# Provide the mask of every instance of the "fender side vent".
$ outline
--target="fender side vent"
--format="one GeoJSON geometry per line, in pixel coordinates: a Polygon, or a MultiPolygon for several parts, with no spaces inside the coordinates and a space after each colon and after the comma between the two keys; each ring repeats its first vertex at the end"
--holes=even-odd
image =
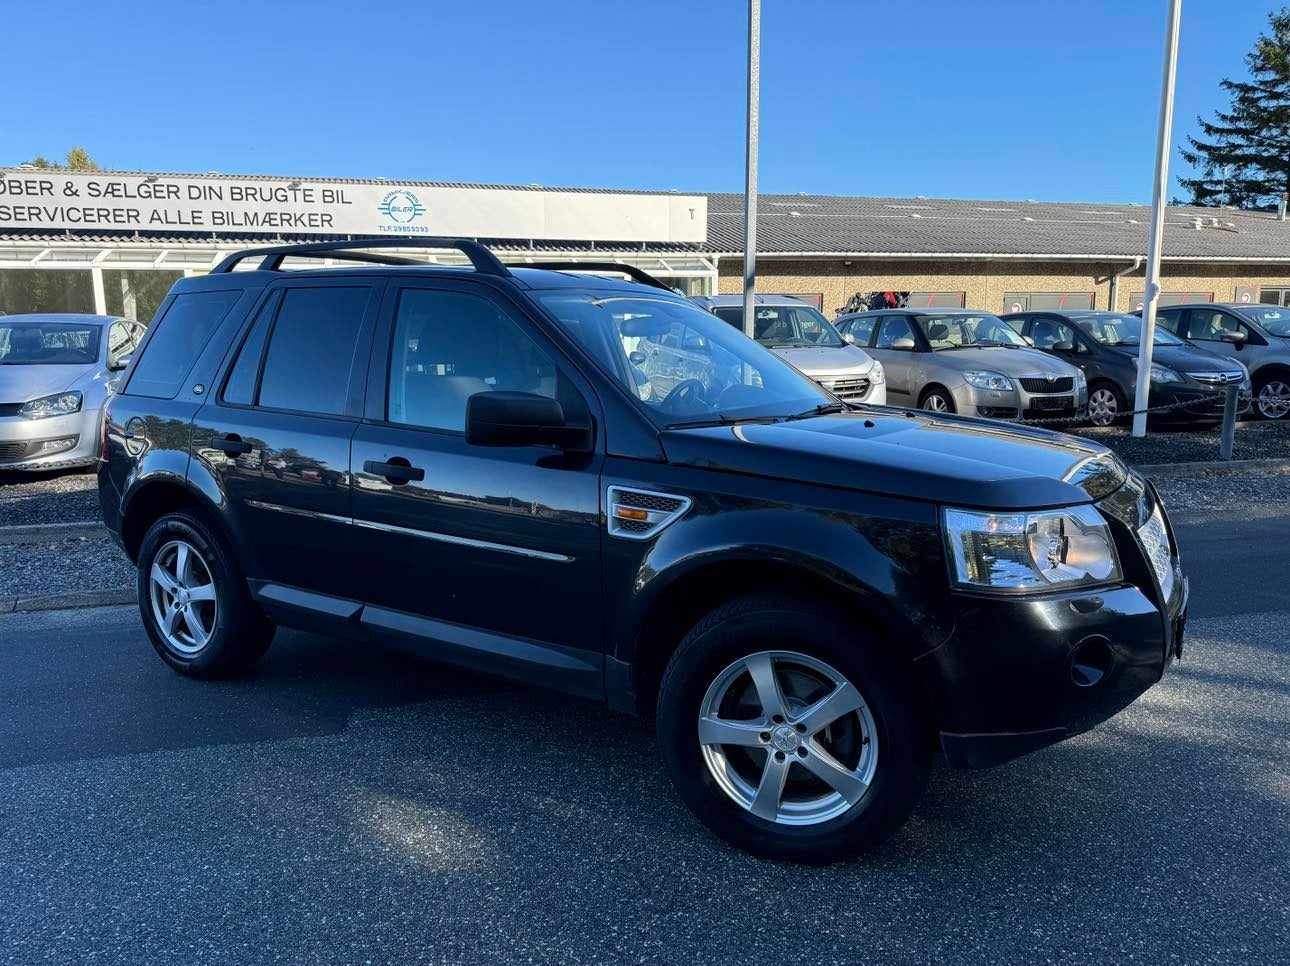
{"type": "Polygon", "coordinates": [[[693,503],[688,497],[610,485],[607,490],[607,508],[608,530],[611,535],[627,539],[648,539],[655,536],[687,511],[693,503]]]}

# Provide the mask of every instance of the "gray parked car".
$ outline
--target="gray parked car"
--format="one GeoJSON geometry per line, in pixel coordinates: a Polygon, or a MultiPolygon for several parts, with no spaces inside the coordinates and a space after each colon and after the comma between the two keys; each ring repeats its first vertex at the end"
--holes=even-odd
{"type": "MultiPolygon", "coordinates": [[[[843,337],[816,308],[802,300],[787,295],[757,295],[754,335],[758,342],[843,400],[881,405],[887,402],[884,367],[864,351],[843,337]]],[[[721,296],[695,296],[691,300],[737,328],[743,328],[743,295],[721,296]]]]}
{"type": "Polygon", "coordinates": [[[126,367],[145,327],[131,320],[109,316],[73,314],[31,314],[0,317],[0,470],[45,470],[93,463],[99,455],[101,414],[111,378],[126,367]]]}
{"type": "Polygon", "coordinates": [[[1238,361],[1250,372],[1253,387],[1255,412],[1263,418],[1278,420],[1290,417],[1290,308],[1263,304],[1203,303],[1199,304],[1166,306],[1158,309],[1158,319],[1161,326],[1200,347],[1238,361]]]}
{"type": "Polygon", "coordinates": [[[1084,413],[1087,405],[1087,384],[1079,369],[1030,347],[1021,336],[995,315],[975,310],[898,309],[863,312],[841,317],[835,323],[844,336],[850,336],[885,366],[890,404],[1000,419],[1076,418],[1084,413]]]}

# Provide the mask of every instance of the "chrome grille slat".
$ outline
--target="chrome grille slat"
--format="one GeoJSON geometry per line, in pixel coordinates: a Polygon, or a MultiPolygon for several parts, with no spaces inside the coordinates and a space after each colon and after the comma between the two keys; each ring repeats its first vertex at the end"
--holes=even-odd
{"type": "Polygon", "coordinates": [[[1024,390],[1030,393],[1069,393],[1073,391],[1074,385],[1074,378],[1069,376],[1062,376],[1050,381],[1046,376],[1027,376],[1018,377],[1018,381],[1024,390]]]}
{"type": "Polygon", "coordinates": [[[1174,582],[1173,553],[1159,503],[1153,506],[1146,521],[1137,531],[1138,539],[1142,546],[1154,571],[1166,601],[1171,597],[1174,582]]]}

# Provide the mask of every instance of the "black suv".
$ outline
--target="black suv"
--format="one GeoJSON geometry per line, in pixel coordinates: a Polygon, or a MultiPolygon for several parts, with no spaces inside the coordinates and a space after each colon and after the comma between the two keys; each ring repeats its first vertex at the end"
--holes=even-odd
{"type": "Polygon", "coordinates": [[[1082,732],[1120,710],[1158,680],[1180,649],[1188,596],[1169,523],[1154,489],[1101,446],[1048,432],[964,417],[848,406],[733,328],[634,268],[616,267],[631,281],[585,274],[587,264],[504,265],[487,249],[464,239],[417,239],[416,244],[464,252],[472,266],[431,266],[384,252],[411,239],[266,248],[234,254],[207,276],[181,279],[166,298],[107,412],[99,487],[106,524],[137,566],[140,612],[156,652],[178,672],[205,678],[243,671],[266,652],[277,623],[410,647],[432,657],[656,716],[662,756],[682,798],[715,833],[760,854],[819,861],[846,856],[883,840],[915,807],[937,746],[954,766],[989,766],[1082,732]],[[644,371],[660,345],[694,346],[683,377],[644,371]],[[350,261],[350,267],[291,268],[316,257],[350,261]]]}

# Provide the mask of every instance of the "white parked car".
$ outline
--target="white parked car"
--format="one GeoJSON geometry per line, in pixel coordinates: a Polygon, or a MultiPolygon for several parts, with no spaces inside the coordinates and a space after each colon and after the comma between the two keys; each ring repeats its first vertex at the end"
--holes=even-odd
{"type": "MultiPolygon", "coordinates": [[[[761,344],[846,402],[884,405],[887,399],[885,376],[882,364],[838,333],[817,309],[803,300],[783,295],[758,295],[756,299],[755,339],[761,344]]],[[[743,329],[743,295],[697,296],[690,299],[737,328],[743,329]]]]}
{"type": "Polygon", "coordinates": [[[111,380],[126,366],[145,329],[137,321],[117,317],[82,314],[30,314],[0,316],[0,470],[43,470],[92,464],[99,455],[101,415],[111,380]]]}

